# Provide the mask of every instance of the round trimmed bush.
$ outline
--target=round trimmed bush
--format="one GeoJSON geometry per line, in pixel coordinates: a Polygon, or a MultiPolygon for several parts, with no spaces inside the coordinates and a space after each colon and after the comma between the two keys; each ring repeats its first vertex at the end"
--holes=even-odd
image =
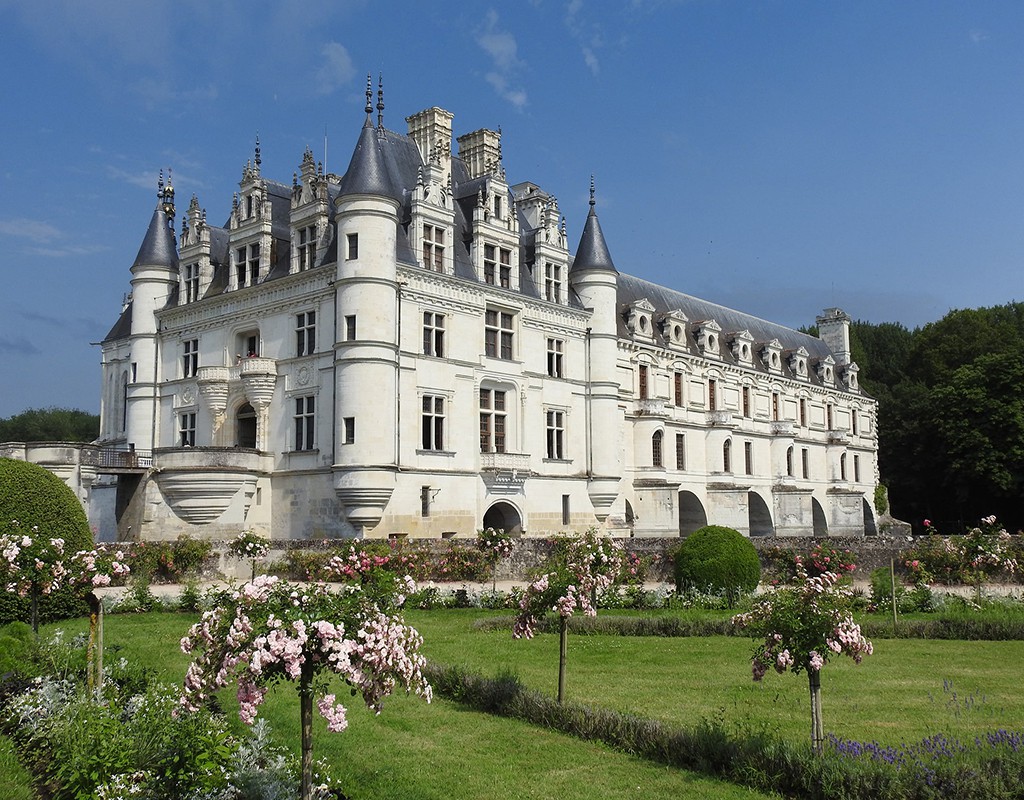
{"type": "Polygon", "coordinates": [[[751,541],[732,528],[711,525],[701,528],[694,532],[672,551],[671,556],[673,563],[677,591],[681,592],[688,589],[705,590],[725,593],[730,607],[734,605],[741,593],[754,591],[760,579],[760,561],[756,550],[751,541]]]}
{"type": "MultiPolygon", "coordinates": [[[[41,466],[27,462],[0,457],[0,530],[7,531],[12,520],[17,520],[24,530],[37,525],[40,532],[50,537],[64,539],[66,556],[84,549],[93,549],[93,539],[84,510],[74,493],[60,478],[41,466]]],[[[44,622],[88,614],[88,609],[80,591],[68,587],[39,598],[39,619],[44,622]]],[[[17,620],[25,621],[29,619],[29,600],[3,592],[0,596],[0,624],[17,620]]]]}

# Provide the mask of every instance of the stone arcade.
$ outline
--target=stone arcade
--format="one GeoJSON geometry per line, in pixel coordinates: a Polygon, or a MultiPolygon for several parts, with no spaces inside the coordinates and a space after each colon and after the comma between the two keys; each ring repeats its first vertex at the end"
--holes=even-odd
{"type": "Polygon", "coordinates": [[[117,509],[103,523],[121,538],[230,537],[249,527],[276,540],[355,536],[464,537],[487,525],[539,535],[596,527],[617,536],[678,536],[708,523],[732,526],[749,535],[863,535],[876,529],[871,499],[877,482],[876,403],[861,391],[849,351],[849,316],[834,307],[817,318],[820,339],[624,274],[613,261],[598,220],[594,195],[574,256],[556,199],[533,182],[508,183],[502,161],[500,132],[482,129],[459,136],[452,154],[453,115],[435,106],[407,118],[407,134],[384,128],[382,93],[378,91],[376,124],[368,88],[366,117],[345,175],[326,174],[308,149],[290,186],[262,176],[259,146],[244,170],[225,225],[213,226],[193,196],[176,235],[174,187],[161,181],[158,203],[131,272],[131,297],[102,345],[101,467],[91,500],[117,509]]]}

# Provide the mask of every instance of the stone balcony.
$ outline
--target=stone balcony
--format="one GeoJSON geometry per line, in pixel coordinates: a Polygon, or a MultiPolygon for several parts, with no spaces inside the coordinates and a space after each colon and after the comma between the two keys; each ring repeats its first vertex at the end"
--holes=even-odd
{"type": "Polygon", "coordinates": [[[791,437],[795,435],[795,425],[793,421],[774,420],[769,423],[769,430],[771,435],[776,436],[784,436],[791,437]]]}
{"type": "Polygon", "coordinates": [[[636,414],[646,416],[667,417],[669,413],[666,400],[662,398],[648,398],[636,400],[636,414]]]}
{"type": "Polygon", "coordinates": [[[706,413],[706,422],[708,426],[715,427],[731,427],[733,424],[733,416],[730,411],[722,410],[713,410],[706,413]]]}
{"type": "Polygon", "coordinates": [[[501,452],[481,452],[480,457],[480,471],[509,471],[527,473],[530,468],[530,454],[525,454],[501,452]]]}
{"type": "Polygon", "coordinates": [[[849,444],[850,439],[848,430],[844,429],[831,429],[827,431],[827,441],[831,444],[840,444],[844,445],[849,444]]]}

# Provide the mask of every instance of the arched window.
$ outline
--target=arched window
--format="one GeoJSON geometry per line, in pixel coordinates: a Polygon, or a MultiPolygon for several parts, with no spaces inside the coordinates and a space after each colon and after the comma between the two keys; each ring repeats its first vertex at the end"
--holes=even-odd
{"type": "Polygon", "coordinates": [[[840,481],[847,481],[847,457],[845,452],[840,455],[840,481]]]}
{"type": "Polygon", "coordinates": [[[793,463],[794,449],[791,445],[787,450],[786,455],[786,473],[788,477],[793,477],[794,473],[793,469],[793,463]]]}
{"type": "Polygon", "coordinates": [[[257,446],[257,418],[255,410],[250,404],[246,403],[241,406],[236,414],[236,446],[255,449],[257,446]]]}
{"type": "Polygon", "coordinates": [[[726,440],[723,445],[723,471],[727,473],[731,472],[731,440],[726,440]]]}
{"type": "Polygon", "coordinates": [[[652,465],[655,467],[663,467],[663,431],[656,431],[652,437],[652,465]]]}

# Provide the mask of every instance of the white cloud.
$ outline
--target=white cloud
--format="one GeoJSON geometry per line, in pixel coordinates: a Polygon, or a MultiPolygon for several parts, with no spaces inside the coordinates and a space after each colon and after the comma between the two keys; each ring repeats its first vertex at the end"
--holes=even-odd
{"type": "Polygon", "coordinates": [[[346,85],[351,81],[355,73],[351,57],[347,50],[342,44],[335,42],[328,42],[321,50],[322,62],[316,74],[317,92],[322,95],[329,94],[346,85]]]}
{"type": "Polygon", "coordinates": [[[485,26],[476,36],[477,43],[491,59],[494,69],[485,73],[485,78],[498,94],[519,110],[527,104],[527,91],[516,84],[516,75],[522,64],[518,57],[518,46],[514,34],[498,29],[498,13],[492,9],[487,13],[485,26]]]}
{"type": "Polygon", "coordinates": [[[28,239],[35,242],[47,242],[51,240],[61,238],[63,234],[58,228],[46,222],[24,218],[13,218],[11,219],[0,219],[0,234],[8,236],[28,239]]]}
{"type": "Polygon", "coordinates": [[[580,49],[585,64],[592,74],[596,76],[600,70],[600,64],[597,51],[603,44],[603,38],[600,29],[596,23],[583,18],[584,0],[570,0],[566,7],[565,25],[571,38],[576,42],[580,49]]]}
{"type": "Polygon", "coordinates": [[[979,44],[989,39],[990,35],[988,32],[980,29],[973,29],[969,31],[969,38],[973,44],[979,44]]]}

